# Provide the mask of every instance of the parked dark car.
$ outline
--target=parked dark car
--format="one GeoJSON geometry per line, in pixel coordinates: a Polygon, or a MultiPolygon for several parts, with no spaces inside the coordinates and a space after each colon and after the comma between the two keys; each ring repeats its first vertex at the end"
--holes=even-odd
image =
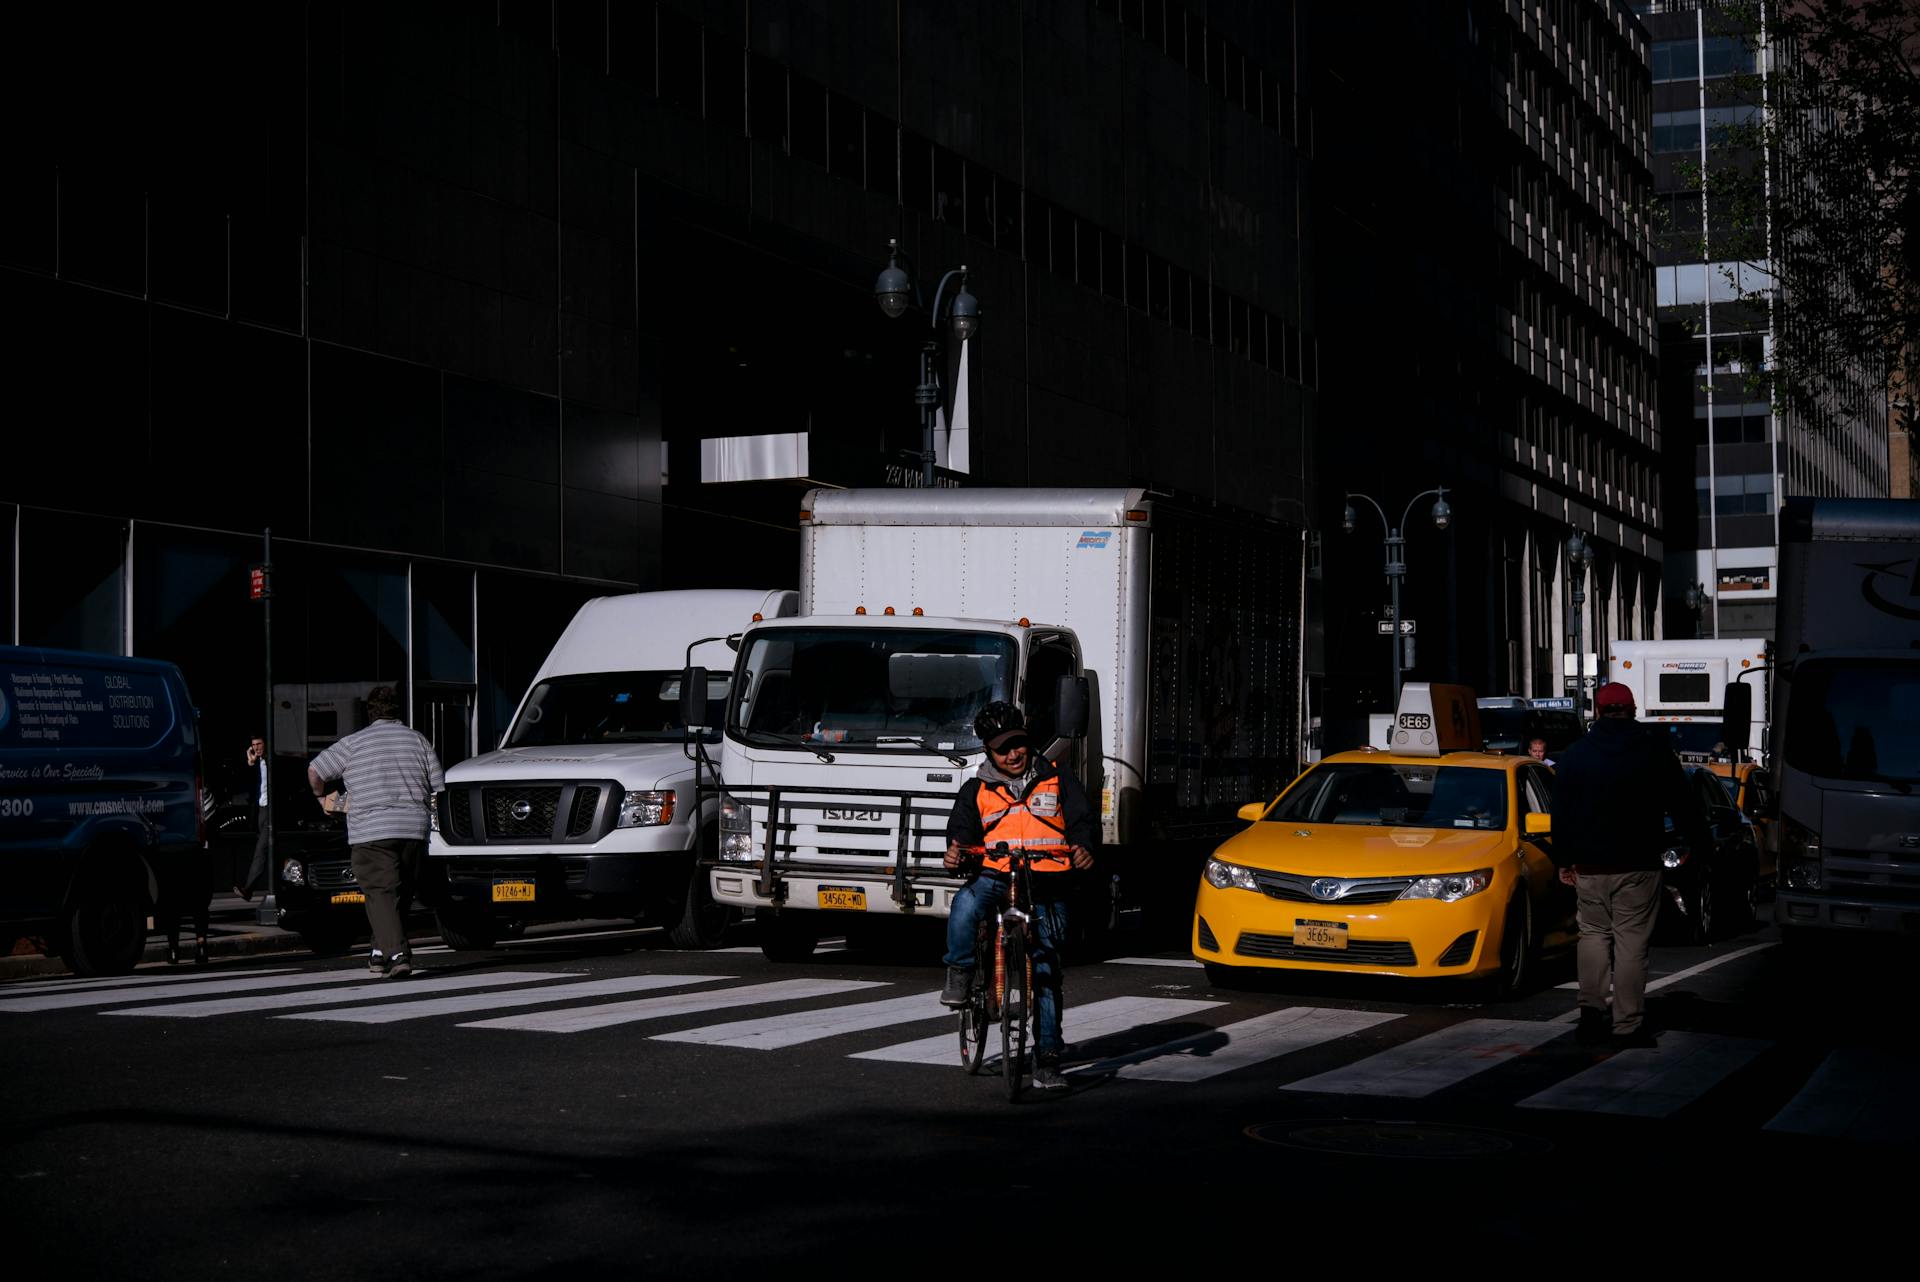
{"type": "Polygon", "coordinates": [[[1755,920],[1760,858],[1753,827],[1732,801],[1721,779],[1704,765],[1686,766],[1687,779],[1705,814],[1713,842],[1709,851],[1690,850],[1684,863],[1667,867],[1663,881],[1665,896],[1661,927],[1673,936],[1694,943],[1708,943],[1729,929],[1743,929],[1755,920]]]}

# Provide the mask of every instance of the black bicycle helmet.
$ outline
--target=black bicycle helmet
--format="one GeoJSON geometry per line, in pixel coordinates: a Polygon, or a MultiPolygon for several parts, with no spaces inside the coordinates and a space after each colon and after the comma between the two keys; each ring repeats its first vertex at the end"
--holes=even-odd
{"type": "Polygon", "coordinates": [[[987,704],[976,716],[974,723],[975,732],[984,745],[995,750],[1003,750],[1017,742],[1029,742],[1024,714],[1017,706],[1005,701],[995,701],[987,704]]]}

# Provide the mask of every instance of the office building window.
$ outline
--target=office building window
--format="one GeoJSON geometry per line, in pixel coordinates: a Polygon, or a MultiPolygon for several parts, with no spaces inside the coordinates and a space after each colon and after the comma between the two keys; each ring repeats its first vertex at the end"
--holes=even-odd
{"type": "Polygon", "coordinates": [[[23,508],[20,521],[19,634],[20,644],[114,654],[123,653],[125,642],[125,567],[128,525],[123,521],[23,508]]]}

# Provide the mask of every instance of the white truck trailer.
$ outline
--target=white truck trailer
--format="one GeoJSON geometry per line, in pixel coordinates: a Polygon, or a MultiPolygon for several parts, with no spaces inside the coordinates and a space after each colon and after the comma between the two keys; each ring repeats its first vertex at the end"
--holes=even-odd
{"type": "Polygon", "coordinates": [[[1638,719],[1661,725],[1675,753],[1706,756],[1727,738],[1722,714],[1730,681],[1748,686],[1753,719],[1739,743],[1725,742],[1728,757],[1740,761],[1761,761],[1767,748],[1768,643],[1758,638],[1630,640],[1614,640],[1609,645],[1609,679],[1627,685],[1634,693],[1638,719]]]}
{"type": "Polygon", "coordinates": [[[754,910],[764,951],[776,959],[806,956],[829,921],[876,914],[944,916],[960,882],[941,868],[952,796],[984,757],[971,722],[987,701],[1006,698],[1025,708],[1039,748],[1080,776],[1099,812],[1103,845],[1094,911],[1161,907],[1172,916],[1187,911],[1202,853],[1237,827],[1236,810],[1246,799],[1276,795],[1296,774],[1301,760],[1304,533],[1297,527],[1129,489],[813,490],[803,502],[799,615],[757,623],[740,636],[713,785],[722,799],[718,847],[709,860],[714,901],[754,910]]]}

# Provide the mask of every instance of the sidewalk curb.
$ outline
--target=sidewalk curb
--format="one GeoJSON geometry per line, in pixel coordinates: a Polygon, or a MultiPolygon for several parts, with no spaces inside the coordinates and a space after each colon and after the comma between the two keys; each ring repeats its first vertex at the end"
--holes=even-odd
{"type": "MultiPolygon", "coordinates": [[[[209,960],[276,953],[309,951],[296,933],[269,927],[258,932],[210,936],[207,945],[209,960]]],[[[0,959],[0,982],[35,977],[70,976],[71,972],[63,958],[41,954],[21,954],[0,959]]],[[[136,970],[156,964],[165,966],[166,944],[164,938],[154,937],[149,940],[143,957],[136,970]]],[[[181,943],[182,964],[177,969],[183,971],[193,970],[191,933],[183,935],[181,943]]]]}

